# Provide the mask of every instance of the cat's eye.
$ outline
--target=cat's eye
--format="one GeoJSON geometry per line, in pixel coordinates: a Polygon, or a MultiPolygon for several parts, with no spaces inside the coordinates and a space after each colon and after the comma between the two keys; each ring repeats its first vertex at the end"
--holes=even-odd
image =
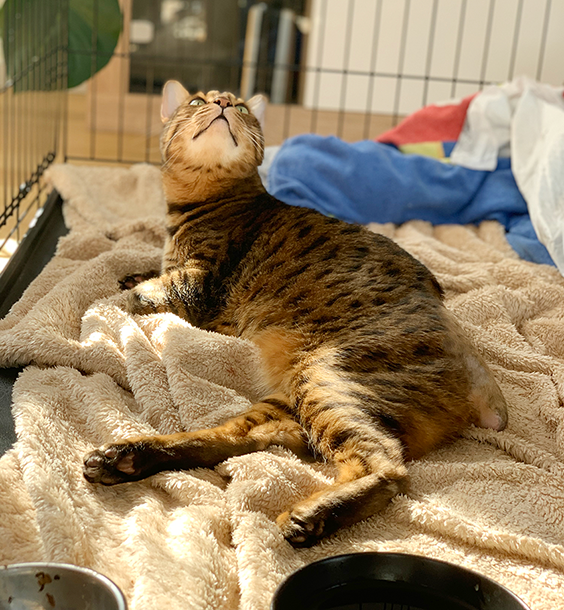
{"type": "Polygon", "coordinates": [[[246,106],[242,105],[237,105],[236,107],[241,113],[245,114],[249,114],[249,111],[246,106]]]}
{"type": "Polygon", "coordinates": [[[193,106],[197,106],[204,105],[206,102],[200,98],[196,98],[192,100],[191,100],[189,104],[189,105],[193,106]]]}

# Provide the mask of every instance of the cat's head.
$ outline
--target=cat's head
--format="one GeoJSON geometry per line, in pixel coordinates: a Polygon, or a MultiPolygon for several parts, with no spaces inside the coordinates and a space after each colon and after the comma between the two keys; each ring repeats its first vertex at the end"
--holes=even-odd
{"type": "Polygon", "coordinates": [[[170,167],[198,168],[202,171],[227,172],[234,178],[242,178],[255,171],[262,162],[264,150],[264,139],[262,133],[262,123],[267,99],[260,95],[256,95],[246,102],[230,93],[215,91],[191,94],[177,81],[169,81],[164,85],[161,109],[161,118],[165,124],[161,140],[161,151],[165,168],[170,167]]]}

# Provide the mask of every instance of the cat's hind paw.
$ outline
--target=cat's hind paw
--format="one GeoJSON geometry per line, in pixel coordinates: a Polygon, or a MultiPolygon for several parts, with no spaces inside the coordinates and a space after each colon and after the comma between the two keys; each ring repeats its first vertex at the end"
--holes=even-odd
{"type": "Polygon", "coordinates": [[[86,455],[84,459],[83,470],[84,477],[91,483],[100,483],[104,485],[111,485],[138,480],[144,477],[143,473],[144,460],[141,452],[131,443],[118,443],[105,446],[86,455]]]}
{"type": "Polygon", "coordinates": [[[314,545],[323,537],[327,535],[325,519],[320,515],[311,514],[299,516],[292,511],[288,511],[278,516],[276,522],[288,542],[296,548],[309,547],[314,545]]]}

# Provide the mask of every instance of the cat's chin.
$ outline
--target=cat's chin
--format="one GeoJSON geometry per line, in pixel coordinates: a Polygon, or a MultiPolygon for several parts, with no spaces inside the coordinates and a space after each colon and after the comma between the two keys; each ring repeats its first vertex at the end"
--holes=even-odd
{"type": "Polygon", "coordinates": [[[232,133],[226,120],[220,119],[215,119],[208,127],[189,142],[188,148],[192,159],[196,159],[205,166],[214,166],[218,164],[229,165],[237,161],[244,153],[232,133]]]}
{"type": "Polygon", "coordinates": [[[220,115],[212,120],[209,125],[194,135],[192,139],[193,142],[199,140],[208,140],[211,138],[218,140],[218,145],[222,147],[230,144],[236,147],[238,146],[238,142],[231,129],[231,127],[228,121],[224,116],[220,115]]]}

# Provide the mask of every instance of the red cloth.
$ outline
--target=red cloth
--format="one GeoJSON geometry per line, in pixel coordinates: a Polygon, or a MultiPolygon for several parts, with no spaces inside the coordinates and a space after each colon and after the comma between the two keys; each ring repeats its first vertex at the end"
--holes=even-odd
{"type": "Polygon", "coordinates": [[[392,144],[399,147],[404,144],[413,144],[423,142],[435,142],[456,141],[463,127],[468,107],[471,101],[479,93],[475,93],[464,98],[458,103],[438,106],[434,105],[427,106],[406,117],[400,124],[376,138],[377,142],[392,144]]]}

